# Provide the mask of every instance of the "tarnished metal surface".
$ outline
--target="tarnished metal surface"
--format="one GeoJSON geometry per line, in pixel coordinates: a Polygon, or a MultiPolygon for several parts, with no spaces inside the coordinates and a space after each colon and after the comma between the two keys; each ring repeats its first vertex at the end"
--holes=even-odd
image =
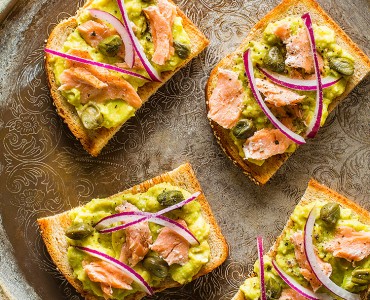
{"type": "Polygon", "coordinates": [[[16,4],[16,0],[0,0],[0,23],[5,18],[13,6],[16,4]]]}
{"type": "MultiPolygon", "coordinates": [[[[79,299],[74,290],[60,275],[51,261],[41,240],[36,223],[36,218],[58,213],[83,203],[94,197],[104,197],[176,167],[187,160],[191,162],[230,246],[230,257],[224,265],[210,274],[182,288],[164,292],[152,299],[230,299],[247,274],[256,258],[255,236],[260,233],[266,237],[266,247],[270,246],[283,227],[287,217],[305,190],[309,178],[313,177],[370,209],[369,196],[370,169],[369,80],[360,84],[332,114],[316,138],[298,150],[267,185],[260,187],[256,186],[226,158],[214,138],[206,118],[204,95],[205,83],[212,68],[224,55],[236,47],[256,21],[277,4],[278,0],[256,1],[230,0],[178,0],[178,4],[211,40],[210,46],[152,97],[148,103],[120,131],[97,158],[91,158],[83,149],[57,115],[50,99],[43,66],[43,51],[44,41],[56,23],[74,13],[80,4],[75,1],[20,0],[0,26],[0,89],[1,96],[0,111],[0,196],[0,208],[3,230],[0,230],[0,286],[15,299],[37,299],[36,293],[41,299],[79,299]]],[[[368,0],[320,0],[321,4],[363,50],[370,54],[368,0]]]]}

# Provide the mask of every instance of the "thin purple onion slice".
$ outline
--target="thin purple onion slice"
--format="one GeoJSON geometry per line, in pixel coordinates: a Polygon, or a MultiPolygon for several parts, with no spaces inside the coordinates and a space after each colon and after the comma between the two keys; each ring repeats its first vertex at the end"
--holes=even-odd
{"type": "Polygon", "coordinates": [[[276,261],[272,260],[272,264],[274,268],[283,281],[291,288],[303,296],[309,299],[314,300],[327,299],[331,299],[329,296],[321,294],[317,294],[305,287],[304,287],[300,284],[293,278],[283,271],[283,269],[279,267],[276,261]]]}
{"type": "MultiPolygon", "coordinates": [[[[291,89],[305,91],[317,91],[317,80],[295,79],[270,71],[264,68],[258,67],[258,68],[268,79],[277,84],[291,89]]],[[[330,87],[335,84],[339,82],[342,78],[336,78],[329,76],[322,79],[322,84],[323,89],[330,87]]]]}
{"type": "Polygon", "coordinates": [[[90,255],[98,258],[109,263],[110,263],[120,269],[124,274],[128,276],[144,290],[147,294],[152,295],[154,294],[153,290],[140,274],[138,274],[135,270],[118,260],[104,253],[94,249],[86,247],[78,246],[74,246],[75,248],[80,250],[90,255]]]}
{"type": "Polygon", "coordinates": [[[155,223],[159,225],[167,227],[181,236],[186,240],[192,245],[200,244],[197,239],[188,229],[177,222],[176,221],[161,215],[155,216],[150,213],[138,211],[133,212],[125,212],[119,213],[119,216],[115,215],[115,220],[118,221],[124,222],[128,220],[132,222],[125,224],[99,230],[100,233],[109,233],[124,229],[128,227],[139,223],[146,220],[149,222],[155,223]]]}
{"type": "Polygon", "coordinates": [[[180,208],[196,199],[196,198],[202,193],[198,191],[193,194],[188,198],[178,203],[161,210],[153,214],[156,216],[161,215],[162,215],[173,210],[180,208]]]}
{"type": "MultiPolygon", "coordinates": [[[[144,213],[147,215],[144,217],[138,217],[138,215],[134,215],[131,219],[132,221],[128,223],[122,225],[121,229],[127,228],[128,227],[139,223],[148,219],[149,218],[156,216],[162,215],[173,210],[180,208],[196,199],[196,198],[202,193],[198,191],[193,194],[188,198],[176,204],[161,210],[155,213],[144,213]]],[[[114,223],[123,221],[122,220],[122,216],[124,216],[125,220],[126,221],[130,219],[129,215],[128,216],[127,212],[123,212],[108,216],[102,219],[96,224],[95,223],[95,227],[98,231],[114,223]]]]}
{"type": "Polygon", "coordinates": [[[164,209],[155,213],[144,212],[140,211],[123,212],[108,216],[100,220],[94,227],[101,233],[109,233],[124,229],[144,221],[147,220],[154,223],[164,226],[168,227],[183,237],[192,245],[199,244],[199,242],[193,234],[186,228],[177,222],[162,215],[163,214],[173,210],[181,207],[194,200],[202,193],[196,192],[187,199],[179,203],[164,209]],[[127,223],[108,228],[105,227],[118,222],[125,222],[127,223]]]}
{"type": "Polygon", "coordinates": [[[156,69],[152,66],[145,54],[139,41],[136,37],[132,29],[131,25],[125,6],[124,1],[120,0],[117,0],[118,5],[121,12],[124,24],[128,31],[132,44],[144,67],[150,77],[153,81],[161,82],[162,80],[156,69]]]}
{"type": "Polygon", "coordinates": [[[120,36],[124,44],[125,48],[125,62],[130,66],[128,67],[133,68],[134,64],[134,60],[135,54],[133,46],[129,35],[126,28],[124,26],[121,21],[111,14],[105,11],[103,11],[96,9],[89,9],[90,14],[95,18],[105,21],[109,23],[113,26],[120,36]]]}
{"type": "Polygon", "coordinates": [[[151,81],[150,79],[140,74],[117,67],[109,64],[98,62],[88,59],[83,58],[65,53],[54,50],[47,48],[43,50],[47,53],[54,55],[73,61],[89,65],[100,67],[114,71],[118,72],[135,77],[146,80],[151,81]]]}
{"type": "Polygon", "coordinates": [[[316,92],[316,104],[313,118],[308,126],[307,133],[307,137],[312,138],[316,135],[319,129],[322,116],[323,106],[323,87],[321,77],[317,55],[316,49],[316,45],[314,36],[314,32],[312,26],[312,22],[311,17],[309,13],[304,13],[301,17],[303,20],[307,30],[311,47],[311,51],[313,56],[315,73],[317,82],[316,83],[317,87],[316,92]]]}
{"type": "Polygon", "coordinates": [[[161,215],[149,219],[149,222],[153,222],[160,225],[167,227],[181,236],[187,240],[191,245],[195,245],[199,244],[199,242],[195,236],[188,229],[177,222],[176,221],[161,215]]]}
{"type": "Polygon", "coordinates": [[[259,264],[260,274],[260,286],[261,296],[261,300],[267,300],[266,295],[265,279],[264,270],[264,262],[263,255],[264,251],[263,244],[263,238],[260,236],[258,236],[257,239],[257,245],[259,264]]]}
{"type": "Polygon", "coordinates": [[[115,214],[111,216],[105,217],[107,218],[111,218],[109,219],[104,220],[104,227],[102,222],[95,225],[95,228],[101,233],[109,233],[125,229],[129,227],[140,223],[148,220],[152,217],[151,213],[143,212],[120,212],[122,213],[115,214]],[[127,223],[107,228],[105,227],[117,222],[125,222],[127,223]]]}
{"type": "Polygon", "coordinates": [[[245,69],[253,95],[259,105],[272,124],[291,140],[298,144],[304,144],[305,142],[304,138],[294,132],[287,127],[278,120],[272,113],[265,103],[260,93],[257,88],[253,71],[253,66],[251,58],[250,49],[248,49],[243,56],[245,69]]]}
{"type": "Polygon", "coordinates": [[[347,300],[360,300],[360,295],[352,293],[335,284],[322,270],[319,264],[316,256],[314,247],[313,242],[313,235],[314,227],[317,215],[317,209],[314,207],[311,211],[306,222],[304,232],[304,244],[305,254],[308,262],[314,274],[321,283],[330,291],[337,296],[347,300]]]}

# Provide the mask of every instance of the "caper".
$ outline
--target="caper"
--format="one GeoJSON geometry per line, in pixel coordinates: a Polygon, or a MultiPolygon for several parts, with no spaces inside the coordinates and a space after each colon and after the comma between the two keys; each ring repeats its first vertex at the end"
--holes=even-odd
{"type": "Polygon", "coordinates": [[[184,197],[181,191],[173,190],[168,190],[170,191],[164,190],[163,192],[158,195],[157,200],[162,206],[171,206],[180,202],[184,200],[184,197]]]}
{"type": "Polygon", "coordinates": [[[283,55],[279,48],[277,46],[273,46],[264,57],[263,62],[264,66],[271,70],[279,73],[284,72],[285,68],[285,63],[283,55]]]}
{"type": "Polygon", "coordinates": [[[80,117],[83,124],[85,128],[90,129],[95,129],[99,127],[103,123],[104,119],[104,118],[98,106],[94,105],[96,104],[89,103],[89,104],[85,106],[81,113],[80,117]]]}
{"type": "Polygon", "coordinates": [[[354,73],[354,65],[352,61],[350,59],[342,57],[336,57],[338,58],[334,58],[330,59],[329,63],[329,67],[334,70],[344,75],[350,76],[351,75],[354,73]]]}
{"type": "Polygon", "coordinates": [[[188,58],[191,52],[190,48],[188,46],[176,41],[174,41],[173,44],[175,51],[175,52],[181,59],[185,59],[188,58]]]}
{"type": "Polygon", "coordinates": [[[107,56],[113,57],[116,56],[122,43],[120,36],[116,35],[112,35],[102,40],[98,45],[98,50],[103,54],[107,56]]]}
{"type": "Polygon", "coordinates": [[[279,299],[281,295],[282,289],[280,285],[275,279],[271,278],[269,278],[266,282],[266,293],[267,299],[271,300],[274,299],[279,299]]]}
{"type": "Polygon", "coordinates": [[[160,278],[165,278],[167,275],[169,270],[169,266],[168,265],[163,259],[158,256],[150,255],[143,260],[143,266],[151,273],[156,276],[160,278]]]}
{"type": "Polygon", "coordinates": [[[322,207],[320,211],[320,219],[330,226],[335,226],[335,225],[338,220],[340,216],[340,207],[338,203],[330,202],[329,202],[322,207]]]}
{"type": "Polygon", "coordinates": [[[237,124],[232,128],[232,132],[234,136],[238,139],[246,139],[252,136],[256,130],[253,124],[253,122],[249,119],[240,119],[237,124]]]}
{"type": "Polygon", "coordinates": [[[93,227],[85,223],[78,223],[73,225],[72,225],[66,229],[65,235],[69,238],[75,240],[80,240],[85,238],[91,234],[92,234],[94,230],[93,227]]]}
{"type": "Polygon", "coordinates": [[[370,269],[356,269],[352,272],[352,276],[351,281],[354,283],[361,285],[366,285],[370,284],[370,269]]]}

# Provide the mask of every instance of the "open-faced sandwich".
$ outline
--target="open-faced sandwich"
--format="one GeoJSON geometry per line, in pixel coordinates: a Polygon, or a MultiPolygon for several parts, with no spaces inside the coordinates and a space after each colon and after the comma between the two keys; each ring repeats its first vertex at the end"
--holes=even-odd
{"type": "Polygon", "coordinates": [[[285,0],[256,24],[237,50],[227,56],[218,63],[211,73],[206,90],[208,116],[216,138],[227,155],[253,180],[260,185],[266,183],[298,146],[305,143],[307,138],[312,138],[324,123],[329,113],[370,71],[370,60],[330,17],[324,12],[314,0],[285,0]]]}
{"type": "Polygon", "coordinates": [[[156,90],[168,80],[183,66],[202,51],[208,44],[208,40],[171,0],[88,0],[75,16],[61,22],[52,31],[46,45],[46,69],[51,94],[58,112],[67,124],[74,135],[91,155],[96,156],[123,124],[131,117],[156,90]]]}
{"type": "Polygon", "coordinates": [[[85,205],[54,216],[38,219],[39,226],[48,251],[59,270],[74,287],[87,299],[139,299],[168,288],[185,284],[215,269],[226,259],[228,252],[226,242],[215,220],[210,207],[201,191],[200,186],[189,164],[185,164],[172,171],[159,176],[105,199],[94,199],[85,205]]]}
{"type": "Polygon", "coordinates": [[[232,300],[255,300],[278,299],[282,300],[325,299],[337,299],[356,300],[365,299],[370,287],[370,213],[351,201],[311,179],[306,191],[301,200],[295,208],[282,233],[273,246],[267,253],[263,254],[263,245],[261,236],[257,239],[259,259],[255,264],[252,272],[232,300]]]}

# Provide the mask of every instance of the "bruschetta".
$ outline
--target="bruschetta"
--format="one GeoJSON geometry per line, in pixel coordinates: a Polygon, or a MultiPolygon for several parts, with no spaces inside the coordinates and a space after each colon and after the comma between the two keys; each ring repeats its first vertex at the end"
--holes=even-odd
{"type": "Polygon", "coordinates": [[[73,134],[81,143],[85,150],[96,157],[102,149],[120,128],[143,104],[154,93],[182,67],[201,52],[209,43],[207,39],[171,0],[146,1],[142,0],[112,0],[106,1],[88,0],[82,8],[77,11],[76,15],[64,20],[55,27],[47,40],[45,62],[48,81],[52,97],[58,113],[64,120],[73,134]]]}
{"type": "Polygon", "coordinates": [[[85,299],[140,299],[146,295],[150,295],[168,288],[175,287],[185,284],[211,271],[223,263],[228,254],[227,244],[206,200],[190,165],[185,164],[172,171],[161,175],[108,198],[94,199],[85,205],[57,215],[38,219],[41,234],[50,255],[58,269],[85,299]]]}
{"type": "Polygon", "coordinates": [[[257,243],[259,256],[253,270],[232,299],[236,300],[278,299],[283,300],[302,299],[365,299],[370,287],[370,271],[369,267],[370,255],[370,213],[352,201],[311,179],[305,193],[291,215],[282,233],[269,251],[263,252],[263,241],[260,236],[257,243]]]}
{"type": "Polygon", "coordinates": [[[206,89],[206,100],[208,115],[214,134],[225,153],[257,184],[265,184],[296,149],[310,138],[314,137],[319,129],[325,122],[328,115],[338,104],[370,71],[370,60],[359,48],[314,0],[284,0],[256,24],[235,52],[231,53],[221,60],[211,72],[206,89]]]}

